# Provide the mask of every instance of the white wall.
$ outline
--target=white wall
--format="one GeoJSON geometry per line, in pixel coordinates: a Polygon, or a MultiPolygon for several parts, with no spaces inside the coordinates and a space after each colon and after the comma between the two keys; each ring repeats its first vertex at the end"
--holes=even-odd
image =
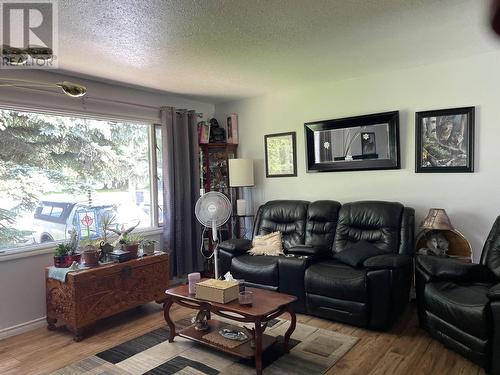
{"type": "Polygon", "coordinates": [[[368,199],[399,201],[416,209],[418,224],[430,207],[441,207],[446,209],[453,223],[471,242],[476,260],[478,259],[485,239],[494,219],[500,212],[500,54],[491,53],[462,60],[369,76],[337,82],[324,82],[256,98],[216,105],[216,117],[222,122],[227,113],[235,112],[239,114],[240,145],[237,155],[255,159],[255,200],[257,205],[271,199],[304,199],[308,200],[331,199],[343,202],[368,199]],[[303,124],[310,121],[368,114],[393,110],[400,110],[400,134],[402,170],[317,173],[306,173],[305,160],[305,146],[303,124]],[[476,106],[476,172],[472,174],[414,174],[415,136],[414,116],[416,111],[450,108],[462,106],[476,106]],[[264,168],[264,134],[297,131],[298,176],[289,178],[266,178],[264,168]]]}
{"type": "MultiPolygon", "coordinates": [[[[53,73],[39,71],[35,72],[3,71],[0,77],[20,77],[24,79],[41,80],[51,82],[58,82],[64,80],[68,80],[86,85],[88,89],[88,96],[83,100],[69,98],[62,94],[49,93],[33,90],[7,89],[0,88],[0,105],[7,106],[11,105],[54,110],[85,113],[91,116],[96,115],[134,119],[139,119],[151,122],[159,121],[159,106],[173,106],[180,108],[193,109],[204,114],[205,119],[212,117],[214,112],[214,104],[201,102],[183,96],[167,93],[162,93],[119,86],[96,81],[60,75],[53,73]],[[121,103],[111,103],[99,99],[110,99],[121,103]],[[134,103],[139,106],[130,106],[122,103],[134,103]]],[[[53,264],[52,254],[42,251],[39,255],[17,258],[10,256],[0,256],[0,338],[13,334],[43,323],[45,315],[45,288],[44,267],[53,264]]],[[[155,235],[154,239],[159,240],[159,236],[155,235]]]]}

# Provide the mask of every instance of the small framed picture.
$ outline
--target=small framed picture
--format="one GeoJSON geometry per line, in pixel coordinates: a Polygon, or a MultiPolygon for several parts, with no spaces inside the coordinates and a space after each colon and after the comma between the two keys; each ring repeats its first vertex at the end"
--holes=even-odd
{"type": "Polygon", "coordinates": [[[265,150],[266,172],[266,177],[292,177],[297,176],[296,147],[296,132],[289,132],[285,133],[281,133],[265,135],[265,150]]]}
{"type": "Polygon", "coordinates": [[[464,107],[460,108],[419,112],[416,113],[416,165],[415,169],[416,173],[465,172],[474,172],[474,125],[475,107],[464,107]]]}

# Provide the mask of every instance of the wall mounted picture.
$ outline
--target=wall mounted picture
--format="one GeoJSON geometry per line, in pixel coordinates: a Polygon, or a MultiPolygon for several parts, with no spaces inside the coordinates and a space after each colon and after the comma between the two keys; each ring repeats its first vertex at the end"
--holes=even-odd
{"type": "Polygon", "coordinates": [[[265,135],[265,151],[266,173],[266,177],[292,177],[297,176],[296,147],[296,132],[288,132],[286,133],[282,133],[265,135]]]}
{"type": "Polygon", "coordinates": [[[308,172],[346,171],[380,169],[400,169],[399,146],[399,111],[383,113],[305,123],[307,167],[308,172]]]}
{"type": "Polygon", "coordinates": [[[475,107],[464,107],[460,108],[420,112],[416,112],[416,173],[463,172],[474,172],[474,125],[475,107]]]}

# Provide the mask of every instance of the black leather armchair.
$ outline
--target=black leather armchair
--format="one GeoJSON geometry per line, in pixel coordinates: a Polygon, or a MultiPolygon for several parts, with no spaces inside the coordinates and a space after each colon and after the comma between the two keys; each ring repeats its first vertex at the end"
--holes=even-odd
{"type": "Polygon", "coordinates": [[[498,354],[500,350],[500,215],[496,220],[485,243],[479,264],[465,263],[457,260],[427,256],[418,256],[416,263],[416,280],[417,302],[420,325],[446,346],[462,355],[496,375],[500,374],[500,358],[498,354]]]}

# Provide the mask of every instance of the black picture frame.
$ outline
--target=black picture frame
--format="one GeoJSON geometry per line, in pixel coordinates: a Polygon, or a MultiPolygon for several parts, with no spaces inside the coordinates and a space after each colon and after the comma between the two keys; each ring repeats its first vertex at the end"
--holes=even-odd
{"type": "Polygon", "coordinates": [[[266,177],[270,178],[277,177],[297,177],[297,167],[296,144],[296,132],[285,132],[283,133],[279,133],[269,134],[264,136],[265,150],[265,159],[266,177]],[[273,161],[269,154],[270,154],[270,146],[272,146],[273,141],[279,138],[283,139],[286,141],[288,137],[290,144],[291,148],[289,151],[288,155],[284,155],[288,158],[284,162],[291,170],[288,174],[287,172],[283,173],[276,172],[271,164],[273,161]]]}
{"type": "Polygon", "coordinates": [[[399,111],[393,111],[381,113],[344,118],[310,122],[304,124],[306,147],[306,160],[308,173],[325,172],[375,170],[400,169],[399,115],[399,111]],[[329,130],[336,130],[363,127],[359,132],[369,134],[372,132],[370,126],[384,125],[387,124],[387,151],[388,157],[378,159],[378,154],[363,154],[361,152],[350,161],[345,158],[334,157],[332,161],[317,161],[315,155],[315,132],[329,130]]]}
{"type": "Polygon", "coordinates": [[[474,172],[474,149],[475,115],[475,106],[415,112],[415,138],[416,142],[415,163],[415,173],[470,173],[474,172]]]}

